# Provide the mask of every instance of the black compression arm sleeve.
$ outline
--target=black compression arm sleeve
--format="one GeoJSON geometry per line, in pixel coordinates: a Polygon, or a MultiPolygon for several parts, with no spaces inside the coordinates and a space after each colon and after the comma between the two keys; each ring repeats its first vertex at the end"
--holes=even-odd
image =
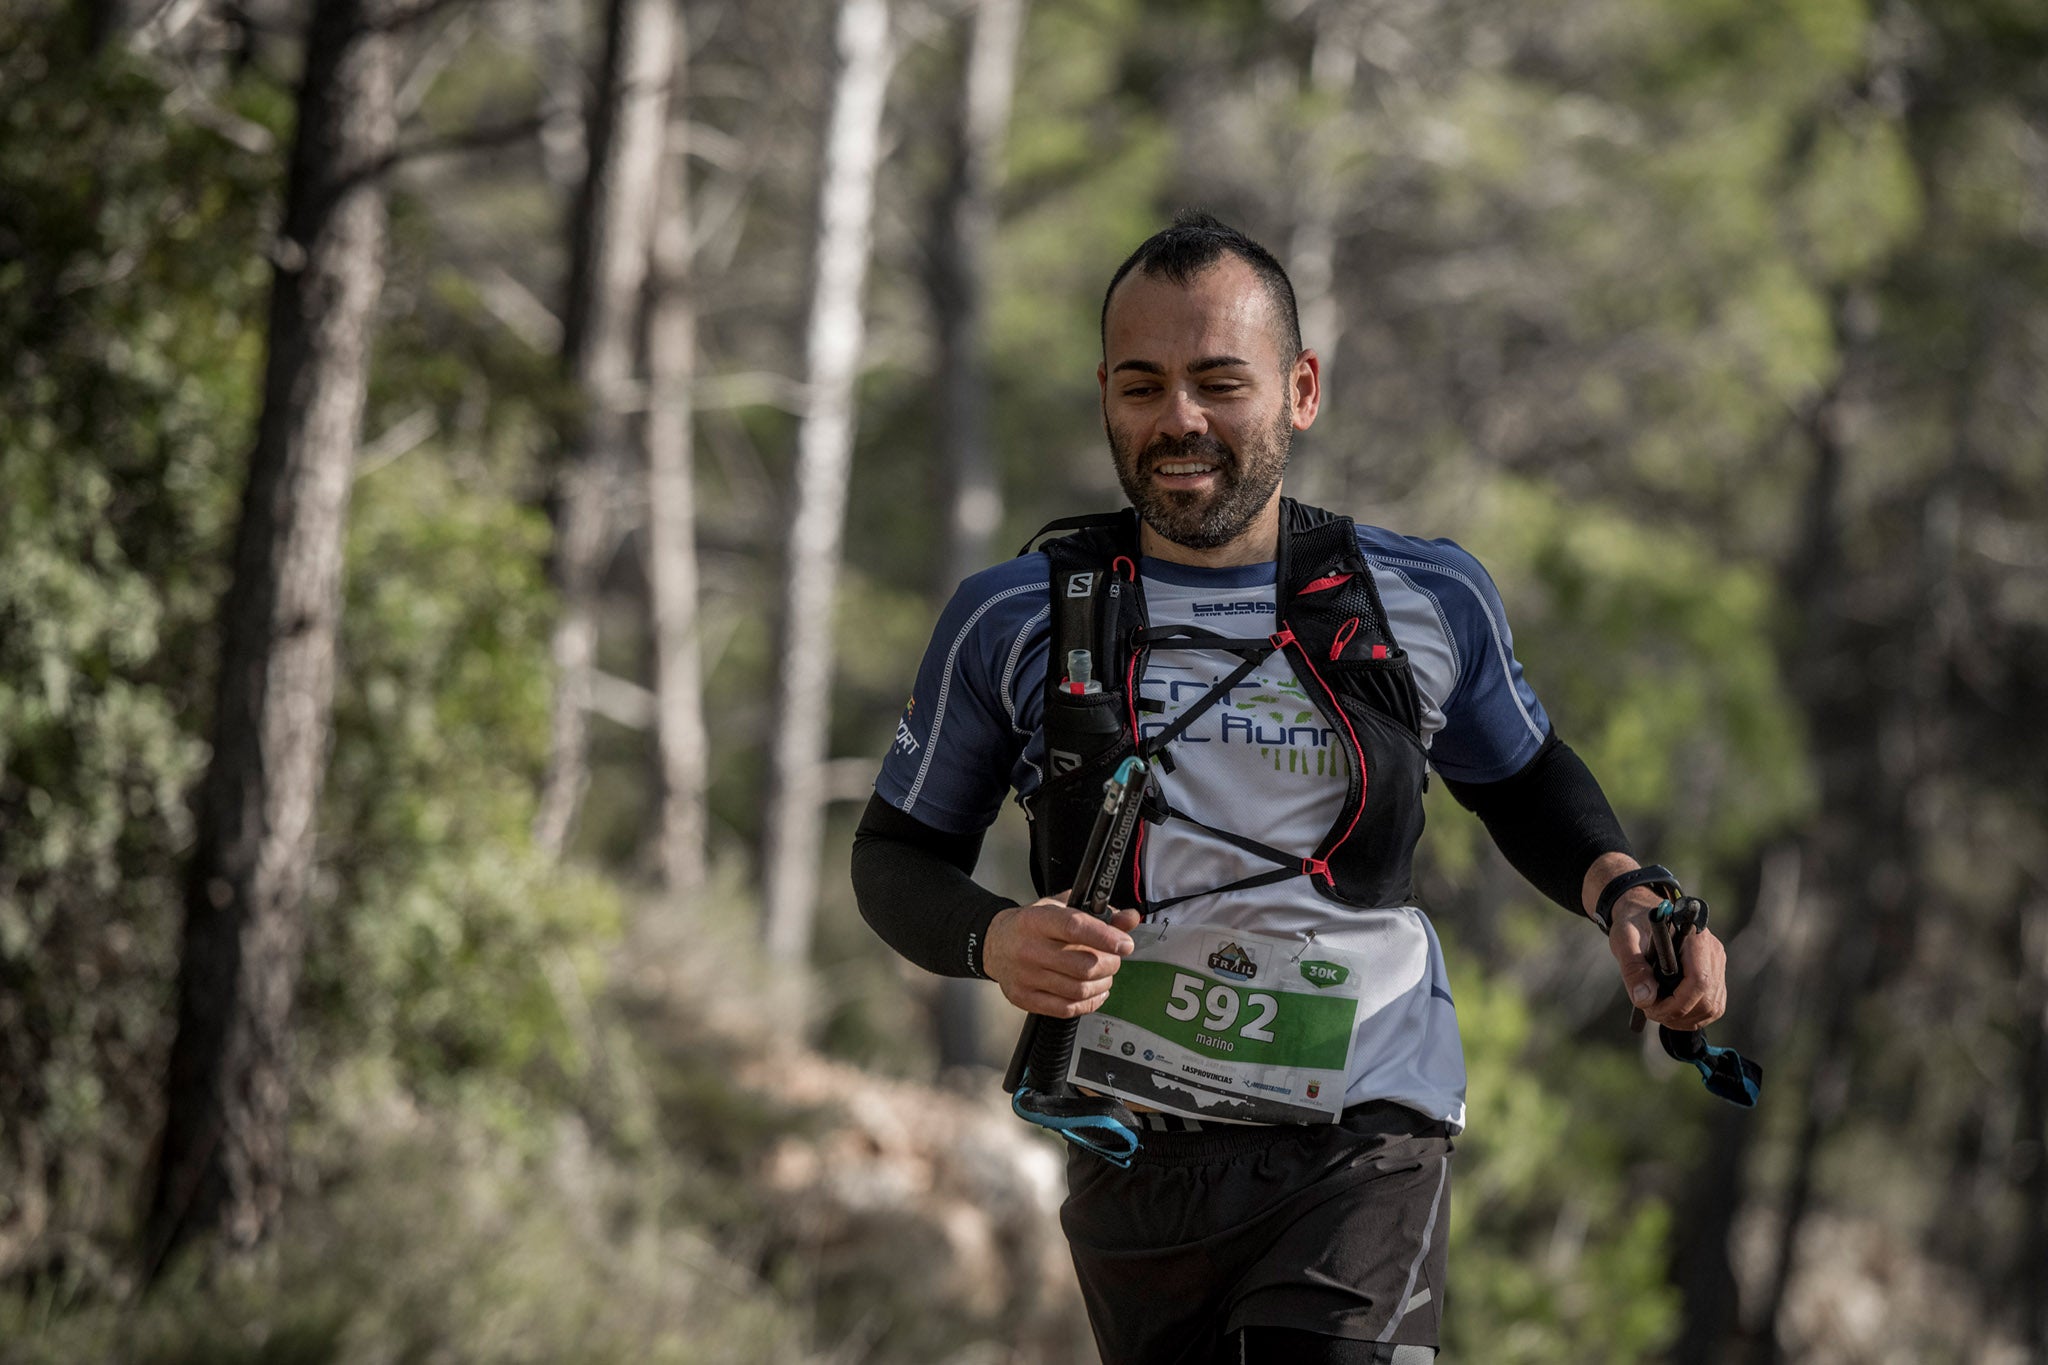
{"type": "Polygon", "coordinates": [[[1446,779],[1446,785],[1460,804],[1477,814],[1510,864],[1537,889],[1575,914],[1585,914],[1582,898],[1585,874],[1599,857],[1608,852],[1633,853],[1626,836],[1597,782],[1582,760],[1553,731],[1530,762],[1510,778],[1490,783],[1463,783],[1446,779]]]}
{"type": "Polygon", "coordinates": [[[979,856],[984,834],[956,835],[937,830],[900,811],[876,794],[870,799],[855,834],[852,857],[852,880],[862,917],[886,943],[914,964],[941,975],[963,977],[986,976],[982,960],[991,919],[1013,902],[976,884],[970,876],[979,856]]]}

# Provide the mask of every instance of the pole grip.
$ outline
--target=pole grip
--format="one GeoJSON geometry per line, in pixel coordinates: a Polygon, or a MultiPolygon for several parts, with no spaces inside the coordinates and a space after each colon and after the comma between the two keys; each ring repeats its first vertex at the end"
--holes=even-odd
{"type": "MultiPolygon", "coordinates": [[[[1106,920],[1112,911],[1107,901],[1119,876],[1142,805],[1142,798],[1149,775],[1149,764],[1136,756],[1125,759],[1104,786],[1102,805],[1092,826],[1068,904],[1106,920]]],[[[1075,1020],[1059,1020],[1033,1014],[1027,1016],[1003,1079],[1003,1090],[1014,1095],[1028,1074],[1035,1090],[1057,1085],[1063,1080],[1076,1030],[1075,1020]]]]}

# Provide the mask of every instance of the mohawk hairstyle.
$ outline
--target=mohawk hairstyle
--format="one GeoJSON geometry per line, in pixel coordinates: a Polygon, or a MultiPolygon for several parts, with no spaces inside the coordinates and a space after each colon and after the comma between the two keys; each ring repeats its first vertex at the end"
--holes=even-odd
{"type": "Polygon", "coordinates": [[[1303,349],[1295,294],[1286,272],[1268,250],[1243,232],[1224,223],[1205,211],[1189,208],[1178,211],[1171,226],[1153,235],[1140,245],[1115,272],[1104,295],[1100,324],[1101,340],[1106,352],[1106,321],[1110,301],[1118,285],[1134,270],[1182,286],[1227,254],[1245,261],[1266,289],[1281,320],[1290,349],[1283,360],[1290,361],[1303,349]]]}

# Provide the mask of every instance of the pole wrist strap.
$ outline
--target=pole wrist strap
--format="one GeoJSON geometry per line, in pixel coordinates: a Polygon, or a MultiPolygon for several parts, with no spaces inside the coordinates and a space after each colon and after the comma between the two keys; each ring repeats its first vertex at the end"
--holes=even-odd
{"type": "Polygon", "coordinates": [[[1671,872],[1661,865],[1649,865],[1620,874],[1608,882],[1601,892],[1596,903],[1594,918],[1604,932],[1611,932],[1613,910],[1620,897],[1637,887],[1648,886],[1658,891],[1668,900],[1675,901],[1682,896],[1682,888],[1671,872]]]}

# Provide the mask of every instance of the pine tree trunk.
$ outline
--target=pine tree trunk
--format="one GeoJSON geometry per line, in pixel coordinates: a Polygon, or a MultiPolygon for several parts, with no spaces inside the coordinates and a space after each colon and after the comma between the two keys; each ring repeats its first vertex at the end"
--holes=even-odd
{"type": "MultiPolygon", "coordinates": [[[[990,422],[991,399],[986,318],[987,274],[996,222],[996,197],[1013,98],[1024,11],[1023,0],[982,0],[975,10],[962,70],[961,102],[945,184],[935,206],[928,291],[938,342],[935,376],[942,487],[948,492],[946,547],[938,586],[942,601],[962,579],[986,566],[1003,513],[990,422]]],[[[941,978],[934,1023],[940,1068],[981,1063],[979,1018],[983,987],[970,979],[941,978]]]]}
{"type": "MultiPolygon", "coordinates": [[[[1340,411],[1346,371],[1341,359],[1346,321],[1338,289],[1337,262],[1340,234],[1354,210],[1346,168],[1359,158],[1360,129],[1349,116],[1358,77],[1358,17],[1344,5],[1331,5],[1316,14],[1304,92],[1313,102],[1313,117],[1298,144],[1294,221],[1287,257],[1297,298],[1303,345],[1317,352],[1322,368],[1325,410],[1340,411]]],[[[1336,506],[1353,506],[1360,496],[1352,478],[1358,462],[1354,457],[1300,462],[1301,495],[1336,506]]]]}
{"type": "MultiPolygon", "coordinates": [[[[701,891],[706,875],[708,740],[703,712],[692,439],[692,392],[696,347],[696,318],[689,277],[691,252],[685,122],[672,114],[668,130],[649,280],[645,345],[651,396],[643,433],[648,465],[647,553],[658,766],[657,852],[663,883],[671,894],[686,901],[701,891]]],[[[670,97],[672,110],[679,108],[683,73],[679,68],[670,97]]],[[[680,65],[684,48],[679,27],[676,49],[680,65]]]]}
{"type": "Polygon", "coordinates": [[[946,595],[967,576],[988,565],[992,539],[1001,522],[1002,501],[996,475],[990,416],[991,399],[986,320],[987,276],[996,222],[996,199],[1012,104],[1024,13],[1024,0],[982,0],[975,10],[963,71],[961,99],[945,185],[935,209],[928,290],[939,344],[936,368],[942,485],[948,493],[946,554],[938,587],[946,595]]]}
{"type": "Polygon", "coordinates": [[[2040,1291],[2048,1282],[2048,900],[2038,888],[2015,905],[2014,937],[2018,953],[2020,1032],[2017,1049],[2021,1065],[2014,1153],[2020,1171],[2017,1181],[2023,1231],[2017,1250],[2017,1262],[2008,1280],[2011,1301],[2022,1306],[2021,1339],[2031,1360],[2048,1360],[2048,1296],[2040,1291]]]}
{"type": "MultiPolygon", "coordinates": [[[[1784,1352],[1779,1327],[1797,1265],[1798,1240],[1811,1203],[1815,1168],[1822,1143],[1846,1107],[1850,1059],[1844,1051],[1855,995],[1868,955],[1850,920],[1858,912],[1851,881],[1838,881],[1845,864],[1842,822],[1824,817],[1805,835],[1803,855],[1817,889],[1803,910],[1826,926],[1815,935],[1828,945],[1789,988],[1811,1019],[1819,1019],[1817,1051],[1809,1074],[1802,1078],[1803,1117],[1790,1154],[1790,1168],[1777,1206],[1778,1226],[1760,1301],[1748,1306],[1744,1334],[1749,1365],[1775,1365],[1784,1352]]],[[[1841,532],[1844,473],[1848,455],[1841,429],[1844,375],[1854,360],[1848,300],[1837,299],[1833,311],[1839,356],[1838,373],[1801,422],[1814,459],[1802,510],[1803,533],[1782,577],[1789,597],[1806,625],[1812,645],[1788,661],[1787,671],[1810,714],[1827,711],[1837,723],[1815,728],[1816,768],[1824,787],[1842,803],[1867,784],[1862,697],[1844,695],[1825,670],[1845,645],[1838,623],[1844,573],[1841,532]]],[[[1822,798],[1822,810],[1850,809],[1822,798]]]]}
{"type": "Polygon", "coordinates": [[[232,582],[221,609],[221,662],[211,758],[198,795],[198,837],[188,874],[177,1031],[170,1061],[166,1117],[144,1233],[151,1274],[181,1241],[217,1229],[236,1248],[256,1243],[275,1223],[285,1189],[292,1005],[304,944],[302,902],[314,857],[316,817],[329,736],[347,510],[365,393],[374,311],[383,281],[386,217],[381,167],[393,144],[396,49],[388,0],[320,0],[312,15],[271,307],[264,399],[235,545],[232,582]]]}
{"type": "Polygon", "coordinates": [[[136,21],[137,5],[134,0],[83,0],[82,9],[85,15],[87,48],[91,52],[97,54],[108,50],[129,35],[136,21]]]}
{"type": "Polygon", "coordinates": [[[562,193],[574,193],[588,175],[587,134],[583,91],[586,79],[578,43],[585,6],[554,0],[529,0],[531,23],[535,31],[541,96],[539,102],[541,125],[539,140],[544,174],[551,187],[562,193]]]}
{"type": "MultiPolygon", "coordinates": [[[[1681,1329],[1669,1352],[1669,1365],[1712,1365],[1744,1357],[1756,1344],[1742,1339],[1741,1299],[1733,1248],[1735,1229],[1755,1196],[1749,1174],[1760,1136],[1752,1112],[1718,1104],[1709,1123],[1706,1149],[1683,1186],[1684,1194],[1676,1206],[1671,1244],[1672,1282],[1682,1298],[1681,1329]]],[[[1733,1037],[1719,1038],[1753,1056],[1777,1057],[1803,1018],[1799,990],[1814,964],[1797,959],[1790,924],[1802,916],[1802,859],[1798,845],[1786,841],[1764,851],[1754,871],[1754,913],[1742,931],[1744,942],[1730,954],[1729,997],[1740,1004],[1733,1037]],[[1760,961],[1748,950],[1761,948],[1760,961]]]]}
{"type": "Polygon", "coordinates": [[[819,227],[806,346],[807,398],[799,434],[794,493],[775,655],[777,676],[769,794],[764,817],[764,936],[770,955],[781,961],[803,961],[810,947],[821,851],[833,638],[833,605],[838,579],[854,425],[854,389],[865,331],[861,297],[869,257],[883,109],[893,55],[887,0],[843,0],[836,29],[840,61],[824,155],[819,227]]]}
{"type": "Polygon", "coordinates": [[[572,226],[571,274],[564,326],[564,365],[581,404],[566,433],[557,489],[554,573],[561,600],[551,643],[556,689],[551,715],[550,755],[534,826],[535,841],[545,851],[559,856],[568,842],[588,781],[588,717],[598,641],[598,600],[602,577],[617,542],[617,509],[628,465],[630,412],[639,402],[634,364],[637,323],[650,252],[677,29],[674,0],[610,0],[597,102],[589,123],[587,169],[572,226]]]}
{"type": "Polygon", "coordinates": [[[1348,15],[1327,11],[1318,16],[1307,74],[1308,93],[1318,102],[1318,113],[1299,149],[1302,167],[1288,259],[1296,291],[1305,344],[1318,350],[1326,367],[1334,361],[1344,324],[1336,277],[1336,253],[1341,220],[1351,206],[1342,167],[1358,155],[1354,130],[1346,117],[1357,79],[1358,55],[1348,15]]]}
{"type": "MultiPolygon", "coordinates": [[[[1839,373],[1803,423],[1816,460],[1807,496],[1802,546],[1786,578],[1787,595],[1798,611],[1797,646],[1785,664],[1805,707],[1819,784],[1819,815],[1805,837],[1816,893],[1811,906],[1825,946],[1792,992],[1809,1020],[1818,1020],[1811,1071],[1800,1088],[1802,1122],[1791,1151],[1772,1264],[1755,1322],[1753,1365],[1777,1365],[1791,1346],[1781,1335],[1785,1306],[1800,1272],[1799,1247],[1804,1221],[1815,1205],[1819,1166],[1828,1144],[1851,1118],[1861,1057],[1855,1047],[1858,1011],[1913,962],[1916,920],[1935,899],[1928,882],[1926,829],[1916,818],[1912,792],[1945,762],[1940,699],[1948,642],[1935,637],[1902,672],[1904,683],[1861,666],[1875,640],[1898,628],[1842,609],[1850,578],[1840,531],[1853,456],[1842,396],[1871,359],[1866,302],[1845,291],[1832,307],[1839,373]]],[[[1951,469],[1928,487],[1918,531],[1894,547],[1900,559],[1917,563],[1901,620],[1939,623],[1954,580],[1955,551],[1951,469]]]]}

